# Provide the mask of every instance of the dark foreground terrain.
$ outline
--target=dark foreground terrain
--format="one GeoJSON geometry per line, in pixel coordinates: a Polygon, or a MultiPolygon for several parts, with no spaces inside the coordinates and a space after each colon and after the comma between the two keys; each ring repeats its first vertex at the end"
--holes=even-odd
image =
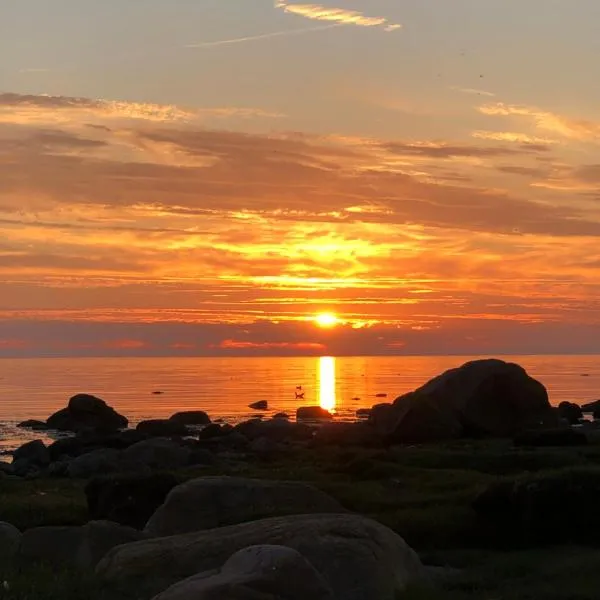
{"type": "MultiPolygon", "coordinates": [[[[595,487],[600,478],[600,443],[571,448],[515,448],[510,441],[497,440],[368,450],[356,448],[327,447],[306,449],[278,458],[273,456],[253,462],[231,461],[210,467],[185,469],[176,473],[180,480],[212,474],[310,482],[339,501],[346,509],[372,517],[400,534],[418,552],[424,564],[437,566],[437,586],[417,586],[401,594],[402,599],[492,599],[496,600],[555,599],[598,599],[600,587],[600,521],[597,504],[576,506],[578,480],[595,487]],[[549,477],[566,484],[567,496],[541,504],[537,514],[505,512],[501,521],[485,518],[472,506],[477,497],[494,482],[523,478],[525,473],[535,474],[539,481],[549,477]]],[[[0,520],[16,525],[21,530],[42,525],[79,525],[89,521],[83,479],[47,479],[21,480],[10,478],[0,479],[0,520]]],[[[150,599],[151,593],[145,591],[143,582],[125,586],[105,584],[91,573],[61,571],[42,565],[28,564],[17,566],[0,564],[0,598],[19,600],[150,599]]]]}

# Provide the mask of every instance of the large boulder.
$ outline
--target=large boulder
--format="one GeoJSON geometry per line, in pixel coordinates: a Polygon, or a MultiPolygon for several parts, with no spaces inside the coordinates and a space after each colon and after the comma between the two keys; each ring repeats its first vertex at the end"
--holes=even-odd
{"type": "Polygon", "coordinates": [[[445,372],[414,391],[399,397],[393,403],[375,406],[369,420],[379,434],[390,442],[415,443],[455,439],[461,437],[508,437],[525,428],[554,424],[558,418],[549,403],[547,391],[541,383],[531,377],[519,365],[495,359],[471,361],[459,367],[445,372]]]}
{"type": "Polygon", "coordinates": [[[95,476],[114,472],[119,470],[120,451],[109,448],[95,450],[77,457],[68,462],[67,471],[67,475],[72,478],[89,478],[95,476]]]}
{"type": "Polygon", "coordinates": [[[211,419],[206,412],[200,410],[196,411],[188,411],[176,413],[169,418],[169,421],[177,423],[184,426],[199,426],[208,425],[211,423],[211,419]]]}
{"type": "Polygon", "coordinates": [[[154,473],[149,475],[117,475],[97,477],[89,481],[85,488],[85,492],[89,514],[92,519],[104,519],[139,529],[143,528],[149,519],[164,502],[169,492],[179,483],[176,477],[169,473],[154,473]]]}
{"type": "Polygon", "coordinates": [[[579,423],[582,418],[583,420],[583,412],[582,408],[578,404],[566,401],[564,401],[559,404],[558,409],[558,413],[560,417],[564,419],[570,424],[575,424],[579,423]]]}
{"type": "Polygon", "coordinates": [[[284,546],[263,545],[249,547],[235,553],[217,573],[210,572],[197,575],[174,585],[155,598],[155,600],[187,600],[191,598],[198,600],[215,600],[225,598],[229,600],[244,600],[250,597],[255,600],[308,600],[335,600],[335,596],[323,576],[297,551],[284,546]]]}
{"type": "Polygon", "coordinates": [[[169,439],[163,438],[155,438],[136,443],[123,451],[121,456],[123,461],[127,461],[131,464],[138,464],[159,470],[173,470],[181,468],[190,464],[192,453],[191,449],[169,439]]]}
{"type": "Polygon", "coordinates": [[[16,555],[22,534],[18,529],[11,524],[4,522],[0,522],[0,566],[12,560],[15,555],[16,555]]]}
{"type": "Polygon", "coordinates": [[[395,600],[405,589],[408,584],[426,577],[425,570],[416,554],[399,535],[379,523],[358,515],[335,515],[298,515],[274,518],[188,534],[147,540],[119,547],[109,552],[97,567],[96,574],[108,581],[119,582],[147,580],[158,591],[163,590],[169,585],[202,572],[220,569],[233,554],[250,546],[261,545],[279,545],[297,550],[317,569],[334,593],[336,600],[395,600]]]}
{"type": "Polygon", "coordinates": [[[25,477],[39,472],[49,465],[51,459],[48,449],[41,440],[34,440],[23,445],[14,452],[11,466],[11,470],[14,475],[25,477]]]}
{"type": "Polygon", "coordinates": [[[250,440],[264,438],[274,441],[284,442],[285,441],[298,441],[311,439],[313,437],[314,429],[303,423],[291,422],[285,419],[279,419],[267,420],[253,419],[240,423],[234,428],[234,432],[239,433],[243,435],[250,440]]]}
{"type": "Polygon", "coordinates": [[[327,421],[333,419],[333,415],[325,409],[319,406],[301,406],[296,411],[296,417],[297,421],[327,421]]]}
{"type": "Polygon", "coordinates": [[[61,568],[75,568],[89,569],[94,568],[103,556],[113,547],[138,541],[145,537],[142,533],[132,528],[105,521],[92,521],[82,527],[66,526],[39,527],[25,531],[21,537],[16,556],[19,560],[28,564],[32,562],[44,563],[61,568]]]}
{"type": "Polygon", "coordinates": [[[50,416],[46,422],[49,428],[62,431],[80,432],[98,430],[106,432],[123,429],[128,426],[128,419],[118,413],[104,401],[94,396],[86,394],[78,394],[70,399],[68,406],[50,416]]]}
{"type": "Polygon", "coordinates": [[[222,476],[195,478],[174,488],[167,497],[164,503],[149,520],[145,529],[147,533],[153,536],[166,536],[208,529],[280,515],[315,513],[340,513],[345,511],[336,500],[314,487],[305,483],[273,481],[222,476]]]}
{"type": "Polygon", "coordinates": [[[600,468],[577,468],[531,474],[496,481],[491,484],[475,499],[473,506],[477,513],[496,529],[499,534],[510,539],[513,544],[519,542],[557,544],[569,543],[580,544],[596,544],[600,535],[600,514],[597,509],[600,502],[600,468]]]}

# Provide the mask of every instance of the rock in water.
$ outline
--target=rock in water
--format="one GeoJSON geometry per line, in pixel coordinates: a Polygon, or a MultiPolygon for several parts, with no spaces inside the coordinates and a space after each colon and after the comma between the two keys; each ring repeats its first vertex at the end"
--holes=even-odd
{"type": "Polygon", "coordinates": [[[268,402],[265,400],[260,400],[249,405],[249,409],[250,408],[254,410],[268,410],[268,402]]]}
{"type": "Polygon", "coordinates": [[[211,420],[207,413],[203,411],[187,411],[185,412],[178,412],[171,416],[169,420],[170,421],[186,426],[191,426],[210,425],[211,420]]]}
{"type": "Polygon", "coordinates": [[[49,429],[46,423],[42,421],[34,420],[27,420],[22,422],[17,425],[18,428],[27,429],[31,429],[35,431],[43,431],[49,429]]]}
{"type": "Polygon", "coordinates": [[[153,437],[168,437],[185,436],[189,435],[189,431],[185,425],[175,420],[157,419],[140,421],[136,427],[136,431],[146,434],[153,437]]]}
{"type": "Polygon", "coordinates": [[[345,511],[336,500],[311,485],[295,482],[283,482],[222,476],[198,478],[179,485],[170,492],[164,503],[148,521],[145,530],[149,535],[160,537],[208,529],[280,515],[315,513],[341,513],[345,511]]]}
{"type": "Polygon", "coordinates": [[[426,572],[417,555],[399,535],[381,524],[358,515],[298,515],[274,518],[189,534],[153,539],[125,545],[110,551],[97,567],[97,574],[107,580],[121,582],[146,580],[159,592],[169,585],[202,572],[221,568],[234,553],[254,545],[279,545],[294,549],[304,556],[319,572],[332,590],[337,600],[394,600],[400,597],[408,584],[426,577],[426,572]]]}
{"type": "Polygon", "coordinates": [[[176,477],[169,473],[157,473],[149,475],[121,475],[105,476],[94,478],[86,485],[85,490],[89,514],[92,519],[104,519],[139,529],[143,528],[154,513],[164,502],[168,494],[178,483],[176,477]]]}
{"type": "Polygon", "coordinates": [[[332,420],[333,416],[331,413],[319,406],[305,406],[303,407],[299,407],[296,412],[296,419],[299,421],[305,420],[314,421],[332,420]]]}
{"type": "Polygon", "coordinates": [[[559,404],[558,409],[558,413],[560,417],[566,419],[569,424],[577,424],[583,417],[583,412],[581,407],[577,404],[570,402],[564,401],[559,404]]]}
{"type": "Polygon", "coordinates": [[[49,428],[61,431],[81,432],[94,430],[113,431],[126,428],[128,424],[127,418],[119,414],[102,400],[94,396],[86,394],[79,394],[71,398],[67,407],[55,413],[48,418],[47,423],[49,428]]]}
{"type": "Polygon", "coordinates": [[[21,537],[21,532],[11,524],[4,522],[0,522],[0,564],[2,565],[13,559],[17,552],[21,537]]]}
{"type": "Polygon", "coordinates": [[[458,368],[447,371],[414,391],[399,397],[391,404],[384,404],[374,407],[370,419],[376,430],[390,442],[413,443],[447,440],[462,437],[508,437],[525,428],[538,426],[543,423],[552,424],[556,422],[556,415],[549,403],[547,391],[541,383],[529,376],[523,368],[518,365],[494,359],[471,361],[458,368]]]}
{"type": "Polygon", "coordinates": [[[271,600],[275,597],[279,600],[336,600],[333,592],[323,577],[299,552],[284,546],[265,545],[252,546],[235,553],[225,564],[218,574],[203,573],[176,584],[155,598],[155,600],[185,600],[192,598],[199,600],[207,600],[221,598],[232,600],[247,598],[249,593],[254,600],[271,600]]]}

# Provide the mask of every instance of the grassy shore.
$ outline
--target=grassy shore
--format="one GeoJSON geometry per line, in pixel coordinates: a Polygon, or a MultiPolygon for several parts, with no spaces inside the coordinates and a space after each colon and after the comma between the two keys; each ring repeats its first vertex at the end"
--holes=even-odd
{"type": "MultiPolygon", "coordinates": [[[[486,600],[578,600],[597,599],[600,588],[600,549],[569,546],[530,547],[516,540],[510,531],[496,531],[480,520],[470,505],[478,493],[497,478],[529,472],[540,472],[585,466],[600,469],[600,444],[578,448],[542,449],[514,449],[509,442],[495,441],[378,450],[340,449],[325,448],[302,451],[273,461],[181,472],[182,479],[209,474],[224,474],[311,482],[336,498],[348,509],[373,518],[397,531],[421,556],[427,564],[449,567],[452,575],[435,589],[414,589],[401,596],[409,600],[486,600]]],[[[21,529],[48,524],[82,524],[88,520],[82,482],[63,479],[20,481],[2,479],[0,483],[0,520],[11,522],[21,529]]],[[[23,600],[48,600],[59,597],[63,600],[148,600],[143,590],[108,589],[89,575],[52,572],[41,567],[29,566],[23,571],[4,564],[0,568],[0,599],[23,600]]]]}

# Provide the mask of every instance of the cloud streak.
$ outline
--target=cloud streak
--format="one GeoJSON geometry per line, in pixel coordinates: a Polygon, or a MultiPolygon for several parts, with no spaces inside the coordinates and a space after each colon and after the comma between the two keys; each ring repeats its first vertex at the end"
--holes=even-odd
{"type": "Polygon", "coordinates": [[[381,27],[390,32],[400,29],[403,25],[396,23],[391,23],[387,18],[381,17],[372,17],[358,11],[339,8],[331,8],[316,4],[292,4],[285,0],[275,0],[275,8],[281,9],[287,13],[297,15],[309,19],[321,21],[329,21],[345,25],[352,25],[364,27],[381,27]]]}

